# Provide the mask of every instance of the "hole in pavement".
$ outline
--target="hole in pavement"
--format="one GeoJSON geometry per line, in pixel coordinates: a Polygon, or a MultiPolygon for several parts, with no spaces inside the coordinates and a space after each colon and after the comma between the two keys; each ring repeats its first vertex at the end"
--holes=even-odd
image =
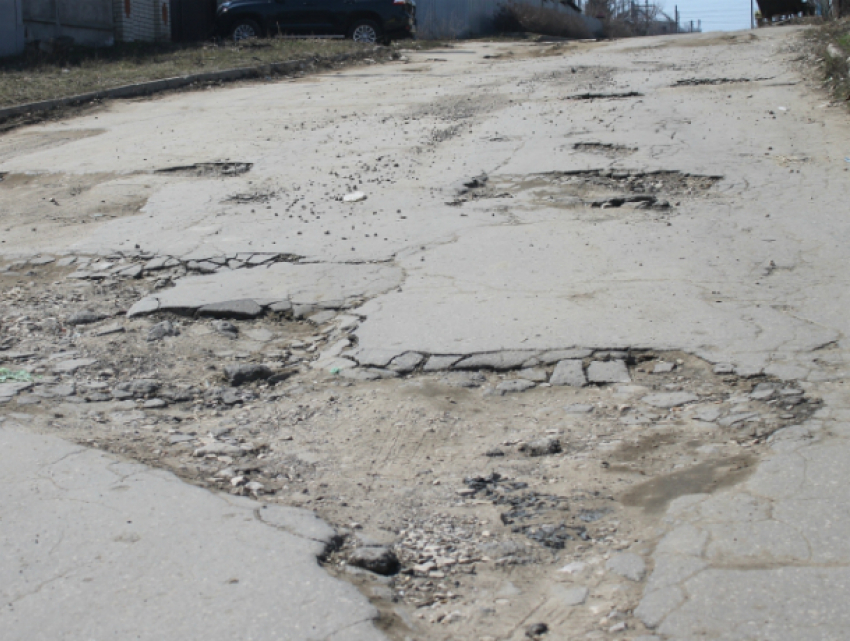
{"type": "Polygon", "coordinates": [[[753,81],[748,78],[692,78],[690,79],[682,79],[677,81],[672,87],[691,86],[716,85],[740,83],[745,83],[753,81]]]}
{"type": "Polygon", "coordinates": [[[573,95],[565,98],[569,100],[586,100],[609,99],[622,99],[636,97],[643,97],[643,93],[632,91],[627,92],[599,93],[592,93],[594,92],[573,95]]]}
{"type": "Polygon", "coordinates": [[[209,177],[220,176],[225,177],[236,176],[244,174],[251,170],[253,163],[234,162],[232,163],[212,162],[214,163],[198,163],[190,165],[159,169],[155,173],[200,177],[209,177]]]}
{"type": "Polygon", "coordinates": [[[512,198],[521,192],[530,191],[539,202],[551,205],[570,206],[590,206],[594,208],[620,208],[627,204],[639,208],[669,209],[670,203],[666,199],[676,197],[687,197],[705,193],[721,180],[722,176],[695,175],[673,170],[641,171],[627,170],[595,169],[570,171],[518,177],[489,177],[484,175],[468,179],[455,188],[455,198],[447,204],[458,206],[470,201],[499,198],[512,198]]]}
{"type": "Polygon", "coordinates": [[[637,148],[622,145],[597,142],[583,142],[579,143],[575,143],[572,148],[577,151],[599,154],[614,158],[624,155],[631,154],[637,151],[637,148]]]}

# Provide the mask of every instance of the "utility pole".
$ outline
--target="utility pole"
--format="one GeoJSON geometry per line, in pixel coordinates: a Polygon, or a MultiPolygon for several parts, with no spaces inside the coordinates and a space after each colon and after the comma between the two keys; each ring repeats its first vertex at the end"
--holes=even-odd
{"type": "Polygon", "coordinates": [[[751,0],[751,29],[755,29],[755,21],[754,0],[751,0]]]}
{"type": "Polygon", "coordinates": [[[680,18],[679,14],[678,5],[676,5],[675,8],[675,22],[676,24],[675,29],[675,33],[679,33],[679,18],[680,18]]]}

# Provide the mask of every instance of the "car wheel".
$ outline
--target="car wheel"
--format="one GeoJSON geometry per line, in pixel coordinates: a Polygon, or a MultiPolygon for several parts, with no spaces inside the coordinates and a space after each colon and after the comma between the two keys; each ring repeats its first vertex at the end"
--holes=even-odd
{"type": "Polygon", "coordinates": [[[259,25],[252,20],[245,19],[237,22],[232,29],[231,34],[234,41],[257,38],[262,34],[259,25]]]}
{"type": "Polygon", "coordinates": [[[371,20],[361,20],[354,23],[351,27],[349,33],[349,38],[356,42],[371,44],[377,44],[382,41],[382,34],[379,26],[371,20]]]}

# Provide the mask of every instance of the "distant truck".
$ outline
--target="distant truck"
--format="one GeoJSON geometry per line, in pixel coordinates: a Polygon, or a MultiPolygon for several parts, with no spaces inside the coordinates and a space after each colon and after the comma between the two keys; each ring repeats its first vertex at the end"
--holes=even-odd
{"type": "Polygon", "coordinates": [[[804,0],[757,0],[762,20],[769,22],[775,17],[794,16],[803,15],[807,16],[815,14],[815,3],[804,0]]]}

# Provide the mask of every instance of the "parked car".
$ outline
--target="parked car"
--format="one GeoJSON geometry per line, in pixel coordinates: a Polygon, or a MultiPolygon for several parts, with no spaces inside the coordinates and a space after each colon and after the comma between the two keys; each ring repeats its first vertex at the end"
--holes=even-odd
{"type": "Polygon", "coordinates": [[[415,12],[415,0],[229,0],[220,5],[217,12],[216,27],[219,35],[237,40],[250,38],[279,35],[320,35],[343,36],[363,43],[385,43],[391,40],[414,37],[416,31],[415,12]]]}

